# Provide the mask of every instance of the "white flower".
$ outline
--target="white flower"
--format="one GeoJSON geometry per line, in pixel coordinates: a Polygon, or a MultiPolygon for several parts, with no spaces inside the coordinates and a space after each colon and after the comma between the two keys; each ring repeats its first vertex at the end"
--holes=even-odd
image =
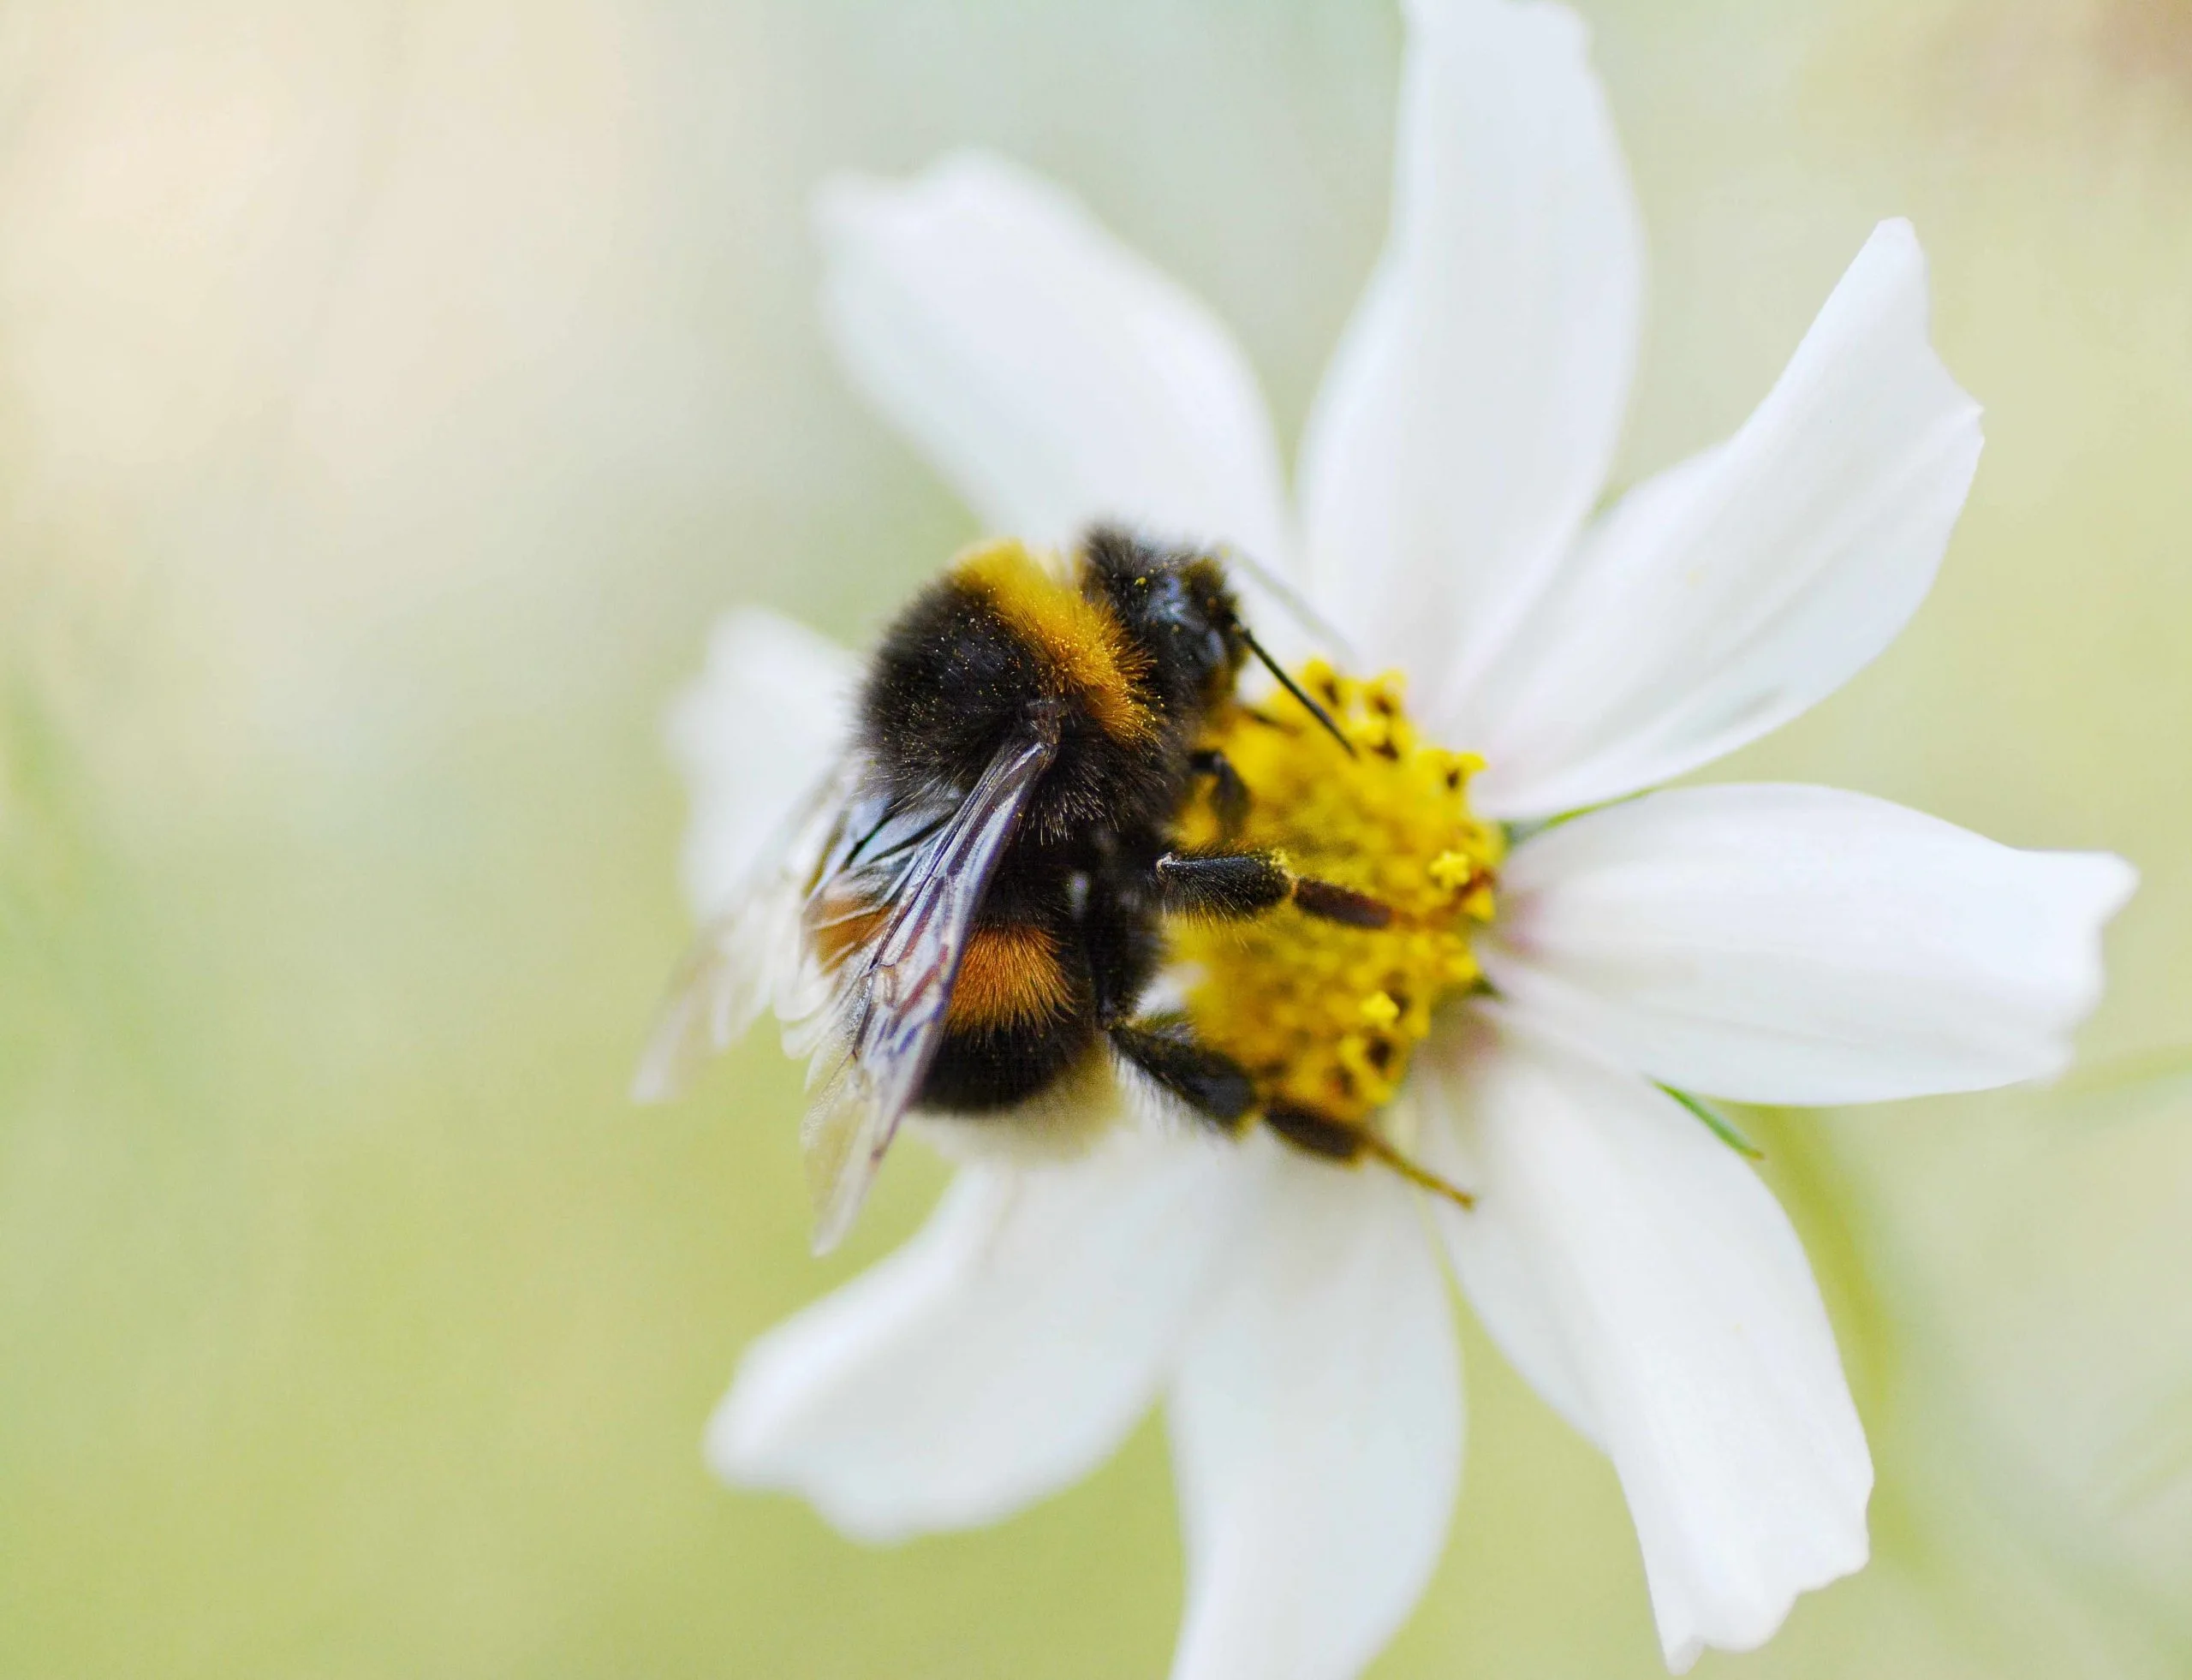
{"type": "MultiPolygon", "coordinates": [[[[1764,402],[1733,437],[1592,515],[1620,432],[1640,319],[1639,219],[1581,26],[1560,9],[1488,0],[1413,0],[1391,239],[1315,405],[1290,513],[1262,399],[1235,343],[1194,301],[1118,245],[1061,192],[994,158],[956,157],[912,184],[842,183],[824,201],[827,323],[855,380],[999,532],[1062,544],[1098,516],[1250,553],[1292,579],[1370,660],[1406,670],[1423,731],[1486,760],[1469,791],[1478,813],[1519,826],[1479,956],[1494,989],[1421,1048],[1401,1100],[1426,1163],[1476,1192],[1474,1212],[1425,1200],[1391,1174],[1318,1165],[1260,1135],[1238,1144],[1125,1127],[1070,1164],[967,1165],[924,1231],[892,1258],[755,1344],[709,1432],[712,1462],[732,1480],[801,1492],[847,1533],[878,1540],[993,1520],[1085,1474],[1161,1398],[1175,1446],[1191,1580],[1176,1680],[1313,1680],[1355,1673],[1409,1614],[1441,1549],[1461,1462],[1460,1381],[1438,1249],[1493,1337],[1547,1403],[1610,1456],[1630,1504],[1668,1664],[1764,1641],[1797,1595],[1862,1565],[1872,1468],[1816,1289],[1788,1219],[1748,1168],[1660,1087],[1762,1104],[1833,1105],[1981,1088],[2052,1073],[2101,986],[2098,932],[2134,884],[2115,857],[2016,851],[1871,797],[1793,785],[1649,789],[1755,739],[1831,693],[1884,648],[1926,595],[1981,452],[1978,413],[1928,349],[1923,259],[1907,224],[1884,223],[1862,249],[1764,402]]],[[[728,622],[676,730],[697,799],[688,884],[703,908],[717,902],[839,740],[849,664],[801,629],[749,612],[728,622]]]]}

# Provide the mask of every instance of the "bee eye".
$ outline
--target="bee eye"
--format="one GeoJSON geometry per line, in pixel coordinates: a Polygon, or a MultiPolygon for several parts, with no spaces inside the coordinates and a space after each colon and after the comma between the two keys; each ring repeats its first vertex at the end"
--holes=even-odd
{"type": "Polygon", "coordinates": [[[1224,640],[1218,631],[1213,628],[1206,633],[1204,649],[1204,658],[1206,664],[1213,669],[1220,667],[1225,663],[1226,649],[1224,640]]]}

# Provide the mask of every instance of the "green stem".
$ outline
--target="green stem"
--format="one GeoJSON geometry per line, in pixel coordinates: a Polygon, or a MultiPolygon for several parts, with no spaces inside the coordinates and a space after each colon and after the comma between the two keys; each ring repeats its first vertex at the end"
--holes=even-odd
{"type": "Polygon", "coordinates": [[[1698,1119],[1722,1141],[1740,1155],[1753,1161],[1764,1159],[1764,1153],[1747,1138],[1733,1123],[1695,1096],[1666,1084],[1659,1083],[1658,1087],[1682,1105],[1698,1119]]]}

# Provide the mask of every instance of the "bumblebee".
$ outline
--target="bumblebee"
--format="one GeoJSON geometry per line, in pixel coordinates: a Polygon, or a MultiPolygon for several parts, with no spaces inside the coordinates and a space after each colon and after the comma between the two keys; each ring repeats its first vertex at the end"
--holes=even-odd
{"type": "Polygon", "coordinates": [[[775,887],[752,890],[705,936],[673,994],[641,1085],[705,1040],[724,1043],[774,991],[794,1047],[813,1051],[814,1096],[802,1133],[823,1249],[848,1228],[903,1116],[914,1110],[1012,1125],[1112,1058],[1202,1122],[1231,1133],[1259,1120],[1296,1147],[1337,1161],[1373,1155],[1444,1194],[1468,1198],[1399,1154],[1357,1117],[1320,1111],[1198,1035],[1187,1015],[1144,1009],[1165,956],[1167,920],[1251,921],[1286,905],[1334,927],[1384,928],[1395,913],[1376,897],[1295,871],[1278,851],[1230,844],[1252,796],[1224,752],[1207,744],[1253,658],[1349,755],[1355,745],[1252,635],[1218,559],[1099,527],[1063,566],[1046,563],[1015,542],[972,550],[911,602],[885,632],[866,674],[851,748],[781,847],[775,887]],[[1217,843],[1182,844],[1180,819],[1192,800],[1217,814],[1217,843]],[[791,971],[768,972],[760,952],[796,949],[791,971]]]}

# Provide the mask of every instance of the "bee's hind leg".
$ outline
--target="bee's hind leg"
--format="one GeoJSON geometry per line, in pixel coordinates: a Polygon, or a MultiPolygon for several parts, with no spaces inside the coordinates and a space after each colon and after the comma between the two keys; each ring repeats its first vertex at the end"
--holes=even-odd
{"type": "Polygon", "coordinates": [[[1197,1116],[1228,1131],[1238,1130],[1257,1104],[1254,1086],[1246,1069],[1232,1058],[1198,1042],[1185,1016],[1164,1015],[1114,1022],[1105,1029],[1113,1046],[1123,1058],[1197,1116]]]}
{"type": "Polygon", "coordinates": [[[1473,1194],[1427,1169],[1386,1141],[1372,1125],[1341,1121],[1282,1100],[1260,1105],[1254,1081],[1240,1063],[1197,1041],[1185,1016],[1164,1015],[1114,1023],[1105,1029],[1120,1056],[1205,1122],[1236,1135],[1251,1119],[1257,1117],[1287,1144],[1311,1156],[1343,1165],[1373,1160],[1414,1184],[1467,1210],[1475,1206],[1473,1194]]]}
{"type": "Polygon", "coordinates": [[[1474,1195],[1427,1169],[1391,1144],[1371,1125],[1344,1123],[1290,1103],[1273,1102],[1261,1114],[1265,1124],[1291,1146],[1308,1154],[1343,1163],[1353,1163],[1367,1158],[1380,1163],[1420,1189],[1432,1192],[1466,1210],[1474,1207],[1474,1195]]]}

